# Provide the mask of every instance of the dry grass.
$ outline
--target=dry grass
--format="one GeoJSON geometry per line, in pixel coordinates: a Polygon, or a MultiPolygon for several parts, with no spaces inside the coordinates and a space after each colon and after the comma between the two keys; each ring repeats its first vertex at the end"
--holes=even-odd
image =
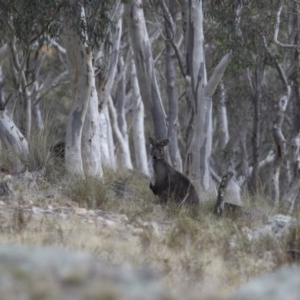
{"type": "MultiPolygon", "coordinates": [[[[0,240],[2,244],[58,245],[77,250],[88,251],[108,263],[130,267],[145,265],[155,268],[160,274],[163,282],[174,294],[181,295],[186,299],[189,294],[191,299],[198,298],[201,294],[203,299],[226,299],[235,291],[237,287],[247,281],[252,277],[269,272],[282,265],[288,263],[287,242],[275,242],[270,238],[264,238],[252,243],[247,240],[241,229],[246,226],[250,228],[257,224],[247,220],[216,219],[212,213],[213,202],[207,202],[197,213],[177,209],[171,206],[163,207],[155,203],[155,199],[148,187],[149,182],[146,178],[138,174],[123,172],[114,173],[106,172],[105,178],[101,181],[90,179],[83,181],[77,181],[62,177],[56,182],[41,181],[36,189],[40,196],[35,199],[40,205],[62,206],[66,204],[66,199],[77,203],[81,207],[96,209],[100,209],[118,214],[126,214],[129,220],[124,226],[116,227],[104,226],[85,223],[82,218],[75,214],[67,220],[51,216],[24,214],[17,209],[6,219],[0,219],[0,240]],[[236,235],[236,246],[232,246],[233,235],[236,235]],[[47,195],[52,187],[53,196],[49,199],[47,195]]],[[[299,242],[299,231],[297,228],[293,234],[297,237],[299,242]]]]}

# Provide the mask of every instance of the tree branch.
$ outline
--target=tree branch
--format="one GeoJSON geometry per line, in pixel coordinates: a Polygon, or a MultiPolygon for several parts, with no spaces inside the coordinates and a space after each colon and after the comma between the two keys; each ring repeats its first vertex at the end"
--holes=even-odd
{"type": "Polygon", "coordinates": [[[289,44],[285,44],[278,41],[278,36],[280,25],[280,18],[282,10],[283,3],[284,1],[282,0],[279,8],[276,14],[276,20],[274,32],[273,42],[277,45],[283,48],[297,48],[297,45],[289,44]]]}
{"type": "Polygon", "coordinates": [[[230,61],[232,55],[232,51],[231,51],[224,56],[216,67],[214,71],[205,88],[205,97],[211,98],[215,91],[230,61]]]}

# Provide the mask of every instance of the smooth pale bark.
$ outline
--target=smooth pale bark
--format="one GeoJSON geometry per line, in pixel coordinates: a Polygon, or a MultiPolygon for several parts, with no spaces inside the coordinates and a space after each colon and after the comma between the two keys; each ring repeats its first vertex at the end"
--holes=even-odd
{"type": "Polygon", "coordinates": [[[234,128],[235,134],[232,135],[232,139],[229,139],[228,121],[226,103],[226,96],[224,84],[222,80],[221,80],[219,85],[220,89],[220,98],[217,110],[219,126],[218,127],[218,152],[221,159],[222,168],[222,172],[228,172],[232,173],[232,180],[229,181],[225,198],[226,201],[230,203],[241,204],[241,188],[235,176],[235,153],[237,150],[241,137],[246,135],[247,127],[247,123],[245,118],[238,128],[234,128]],[[244,122],[246,124],[243,126],[244,122]]]}
{"type": "Polygon", "coordinates": [[[231,53],[225,55],[217,66],[208,83],[207,79],[204,48],[203,18],[202,1],[194,0],[190,0],[189,3],[188,43],[187,48],[187,76],[190,76],[190,89],[191,117],[189,122],[188,131],[186,165],[188,176],[194,181],[196,186],[204,192],[211,194],[215,193],[210,174],[210,159],[212,147],[212,96],[230,60],[231,53]]]}
{"type": "MultiPolygon", "coordinates": [[[[92,55],[90,48],[82,42],[73,24],[72,19],[65,20],[64,34],[64,38],[67,55],[67,59],[69,71],[71,88],[73,100],[73,104],[71,110],[68,120],[66,137],[65,160],[66,169],[72,174],[77,176],[84,177],[84,173],[81,152],[81,143],[83,126],[85,117],[88,107],[90,96],[92,89],[92,78],[93,74],[92,55]]],[[[77,5],[72,2],[71,5],[73,9],[79,14],[77,5]]],[[[70,13],[68,17],[70,18],[70,13]]]]}
{"type": "Polygon", "coordinates": [[[11,67],[16,75],[16,83],[17,93],[21,92],[20,98],[22,102],[21,101],[22,109],[20,130],[24,133],[25,137],[29,136],[31,132],[32,113],[31,92],[27,83],[27,79],[25,73],[25,63],[29,54],[26,50],[23,58],[20,62],[17,51],[14,37],[8,43],[9,48],[10,52],[11,61],[11,67]]]}
{"type": "Polygon", "coordinates": [[[110,110],[112,119],[112,124],[113,130],[115,134],[116,140],[116,144],[117,156],[119,156],[119,160],[123,168],[128,169],[133,169],[130,153],[128,134],[125,106],[126,100],[126,84],[125,79],[126,69],[124,65],[123,57],[120,57],[119,66],[120,73],[119,78],[117,85],[115,100],[115,106],[110,99],[109,106],[110,110]]]}
{"type": "Polygon", "coordinates": [[[39,103],[38,103],[32,107],[32,111],[33,119],[35,125],[35,129],[36,129],[40,132],[44,130],[44,123],[42,114],[41,109],[39,103]]]}
{"type": "Polygon", "coordinates": [[[291,88],[289,87],[288,93],[279,100],[277,113],[275,118],[272,132],[273,136],[276,146],[276,151],[277,153],[273,173],[273,177],[274,197],[273,201],[275,206],[279,205],[280,190],[279,185],[279,177],[282,163],[286,155],[286,141],[282,131],[282,126],[284,119],[284,115],[287,107],[291,92],[291,88]]]}
{"type": "Polygon", "coordinates": [[[178,93],[177,82],[174,59],[175,52],[170,42],[172,38],[173,39],[175,31],[175,26],[173,21],[176,16],[176,4],[174,0],[169,0],[169,8],[162,1],[162,7],[165,21],[164,22],[165,26],[166,38],[165,45],[166,43],[166,81],[168,101],[169,106],[168,117],[168,136],[169,142],[168,147],[170,156],[171,164],[174,168],[181,172],[182,172],[182,161],[178,145],[177,133],[178,127],[178,93]]]}
{"type": "Polygon", "coordinates": [[[127,132],[127,126],[125,113],[126,93],[126,88],[125,75],[126,69],[124,68],[124,64],[123,57],[120,57],[119,62],[119,69],[120,71],[118,83],[116,84],[117,90],[116,88],[115,99],[115,105],[117,116],[117,121],[119,129],[124,139],[128,137],[127,132]]]}
{"type": "Polygon", "coordinates": [[[143,9],[143,4],[141,0],[133,0],[131,4],[126,5],[126,13],[128,22],[129,34],[133,51],[139,85],[143,102],[145,106],[146,112],[151,112],[152,118],[149,118],[151,125],[151,131],[154,131],[155,138],[159,140],[165,139],[167,137],[166,116],[162,103],[161,97],[156,78],[154,65],[151,47],[145,21],[143,9]]]}
{"type": "Polygon", "coordinates": [[[112,44],[108,46],[102,51],[98,52],[98,57],[96,57],[96,63],[100,66],[100,70],[96,76],[96,86],[99,98],[99,107],[100,129],[100,147],[101,151],[102,165],[110,168],[115,169],[116,165],[114,150],[114,143],[109,115],[107,106],[111,93],[116,73],[120,47],[120,43],[122,32],[122,17],[124,8],[123,4],[118,3],[116,12],[113,20],[115,21],[115,28],[111,38],[112,44]],[[106,62],[103,66],[100,60],[105,59],[106,62]]]}
{"type": "Polygon", "coordinates": [[[40,103],[36,101],[40,96],[40,87],[37,80],[33,83],[32,102],[33,103],[32,108],[32,114],[34,126],[36,130],[40,132],[44,130],[44,123],[41,110],[40,107],[40,103]]]}
{"type": "Polygon", "coordinates": [[[130,79],[132,94],[133,109],[134,109],[132,125],[133,137],[134,148],[135,154],[135,159],[137,170],[144,174],[148,176],[148,167],[147,158],[146,145],[144,131],[144,106],[142,101],[138,82],[137,78],[135,65],[134,60],[132,60],[131,67],[131,81],[130,79]]]}
{"type": "Polygon", "coordinates": [[[299,195],[300,183],[300,134],[298,134],[291,142],[291,160],[293,167],[294,171],[294,175],[293,179],[288,188],[285,192],[282,198],[284,210],[288,213],[292,213],[294,208],[297,197],[299,195]]]}
{"type": "Polygon", "coordinates": [[[25,170],[28,159],[29,152],[28,149],[28,144],[26,139],[24,136],[14,123],[7,112],[4,110],[0,110],[0,137],[2,148],[6,148],[8,150],[9,160],[13,167],[13,172],[21,172],[25,170]]]}
{"type": "Polygon", "coordinates": [[[224,84],[221,80],[219,87],[220,85],[220,89],[221,93],[218,108],[219,129],[219,148],[224,149],[227,144],[229,139],[228,120],[227,115],[226,100],[226,96],[224,84]]]}
{"type": "Polygon", "coordinates": [[[108,107],[106,104],[103,109],[99,114],[99,122],[101,130],[100,131],[100,144],[101,156],[102,166],[104,167],[108,167],[112,169],[116,169],[116,162],[114,152],[114,144],[110,119],[108,111],[108,107]]]}
{"type": "Polygon", "coordinates": [[[102,177],[103,173],[101,162],[100,136],[100,124],[98,108],[98,97],[95,85],[94,69],[92,69],[91,86],[91,90],[90,95],[87,112],[85,117],[82,136],[82,154],[83,166],[85,174],[89,176],[98,177],[102,177]]]}
{"type": "Polygon", "coordinates": [[[117,141],[118,147],[118,149],[120,153],[120,163],[122,168],[129,169],[133,169],[131,159],[128,141],[128,135],[126,134],[125,138],[122,134],[118,125],[116,109],[115,108],[112,100],[110,97],[109,104],[109,108],[111,113],[112,125],[117,141]]]}

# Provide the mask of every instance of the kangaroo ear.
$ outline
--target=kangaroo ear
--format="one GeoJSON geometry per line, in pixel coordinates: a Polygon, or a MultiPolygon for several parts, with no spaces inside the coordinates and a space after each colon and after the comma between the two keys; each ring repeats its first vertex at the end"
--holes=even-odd
{"type": "Polygon", "coordinates": [[[149,140],[150,144],[156,144],[157,142],[154,138],[150,137],[149,136],[149,140]]]}
{"type": "Polygon", "coordinates": [[[160,146],[163,147],[164,147],[169,143],[169,139],[164,139],[166,140],[162,140],[160,143],[160,146]]]}

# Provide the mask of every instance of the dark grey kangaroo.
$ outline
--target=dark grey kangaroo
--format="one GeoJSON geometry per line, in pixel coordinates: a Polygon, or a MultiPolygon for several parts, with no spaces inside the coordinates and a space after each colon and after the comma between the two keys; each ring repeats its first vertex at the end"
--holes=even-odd
{"type": "Polygon", "coordinates": [[[188,178],[181,173],[176,170],[170,165],[165,161],[165,156],[164,147],[169,143],[169,139],[158,141],[150,137],[149,136],[150,146],[150,157],[151,155],[150,168],[152,165],[153,171],[153,175],[151,179],[150,188],[154,194],[158,196],[159,199],[162,203],[166,203],[169,199],[179,204],[199,205],[200,201],[196,191],[194,187],[188,178]]]}

